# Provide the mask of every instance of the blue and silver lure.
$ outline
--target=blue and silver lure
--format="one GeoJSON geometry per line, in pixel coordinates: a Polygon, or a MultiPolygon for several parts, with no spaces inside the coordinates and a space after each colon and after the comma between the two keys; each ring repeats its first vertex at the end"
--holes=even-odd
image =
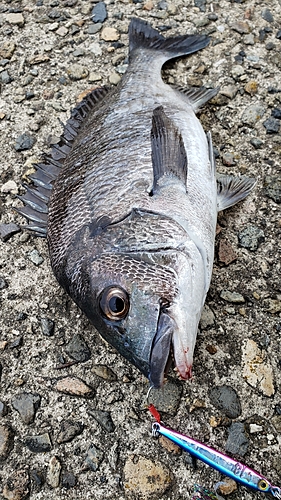
{"type": "Polygon", "coordinates": [[[256,491],[267,493],[280,500],[281,500],[281,488],[273,485],[263,476],[239,462],[191,438],[164,426],[158,421],[152,424],[152,433],[155,438],[161,435],[169,439],[198,459],[227,476],[247,487],[254,489],[256,491]]]}

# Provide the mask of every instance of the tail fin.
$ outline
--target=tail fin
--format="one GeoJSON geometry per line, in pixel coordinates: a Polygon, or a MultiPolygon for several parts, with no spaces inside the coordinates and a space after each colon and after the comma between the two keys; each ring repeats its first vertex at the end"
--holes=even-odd
{"type": "Polygon", "coordinates": [[[165,38],[160,34],[146,22],[137,18],[132,18],[129,28],[129,43],[130,53],[132,53],[134,49],[141,48],[150,49],[167,53],[167,60],[176,57],[193,53],[207,46],[211,39],[205,35],[187,35],[165,38]]]}

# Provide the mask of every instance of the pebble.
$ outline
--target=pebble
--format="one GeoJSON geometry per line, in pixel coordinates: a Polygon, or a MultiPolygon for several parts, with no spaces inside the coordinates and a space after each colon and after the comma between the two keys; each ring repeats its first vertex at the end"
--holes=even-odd
{"type": "Polygon", "coordinates": [[[68,344],[65,346],[65,350],[68,355],[75,360],[79,362],[83,362],[88,361],[91,357],[91,352],[84,338],[81,334],[75,334],[68,344]]]}
{"type": "Polygon", "coordinates": [[[242,122],[247,125],[254,126],[258,120],[260,120],[263,115],[264,115],[265,111],[265,107],[260,103],[254,103],[256,104],[252,104],[245,109],[242,115],[242,122]]]}
{"type": "Polygon", "coordinates": [[[264,395],[269,397],[273,395],[275,391],[274,389],[273,374],[271,365],[265,361],[265,356],[263,351],[259,347],[257,343],[250,339],[247,339],[242,347],[242,356],[243,370],[242,375],[251,386],[261,391],[264,395]]]}
{"type": "Polygon", "coordinates": [[[223,290],[222,292],[221,290],[220,296],[222,299],[228,302],[235,304],[240,304],[245,302],[244,296],[239,293],[235,292],[232,292],[228,290],[223,290]]]}
{"type": "Polygon", "coordinates": [[[101,33],[101,39],[105,41],[115,41],[119,40],[120,36],[120,35],[116,29],[114,28],[108,27],[104,27],[101,33]]]}
{"type": "Polygon", "coordinates": [[[234,419],[241,415],[241,406],[239,398],[237,392],[231,387],[227,385],[217,386],[212,389],[209,394],[210,399],[212,404],[218,409],[222,411],[227,417],[234,419]]]}
{"type": "Polygon", "coordinates": [[[13,235],[18,233],[22,230],[21,229],[17,224],[11,223],[7,223],[9,224],[0,224],[0,238],[5,242],[9,240],[13,235]]]}
{"type": "Polygon", "coordinates": [[[270,23],[272,23],[274,20],[273,16],[270,10],[266,8],[264,10],[263,8],[261,15],[263,19],[270,23]]]}
{"type": "Polygon", "coordinates": [[[263,122],[263,126],[265,127],[267,135],[268,134],[275,134],[279,132],[280,125],[280,121],[277,119],[273,117],[269,117],[268,119],[263,122]]]}
{"type": "Polygon", "coordinates": [[[246,92],[252,95],[256,93],[257,93],[258,89],[258,83],[256,81],[252,80],[246,84],[244,88],[246,92]]]}
{"type": "Polygon", "coordinates": [[[50,438],[49,433],[45,433],[40,435],[31,436],[27,436],[25,440],[25,443],[27,447],[31,452],[36,453],[43,453],[48,452],[51,450],[52,446],[50,438]]]}
{"type": "Polygon", "coordinates": [[[230,85],[221,89],[220,92],[223,95],[231,99],[233,99],[236,95],[238,91],[238,88],[234,85],[230,85]]]}
{"type": "Polygon", "coordinates": [[[44,260],[42,256],[40,254],[37,249],[33,249],[32,251],[28,253],[28,258],[34,265],[38,266],[44,262],[44,260]]]}
{"type": "Polygon", "coordinates": [[[10,452],[13,447],[14,433],[12,430],[8,425],[4,424],[0,424],[0,461],[6,460],[10,452]]]}
{"type": "Polygon", "coordinates": [[[280,120],[281,118],[281,109],[279,108],[274,108],[271,113],[271,117],[272,116],[275,118],[280,120]]]}
{"type": "Polygon", "coordinates": [[[232,246],[229,241],[225,239],[221,239],[219,243],[218,256],[220,262],[226,265],[228,265],[233,262],[237,259],[237,255],[235,251],[233,250],[232,246]]]}
{"type": "Polygon", "coordinates": [[[218,488],[218,489],[221,494],[226,496],[231,494],[235,491],[237,491],[237,484],[233,479],[227,478],[220,482],[218,488]]]}
{"type": "Polygon", "coordinates": [[[92,83],[102,80],[102,78],[101,74],[94,72],[90,72],[88,79],[89,83],[92,83]]]}
{"type": "Polygon", "coordinates": [[[1,82],[4,84],[8,84],[12,82],[13,80],[13,78],[12,78],[7,70],[6,70],[1,73],[1,82]]]}
{"type": "Polygon", "coordinates": [[[9,180],[1,186],[1,193],[5,193],[18,194],[18,189],[17,185],[14,180],[9,180]]]}
{"type": "Polygon", "coordinates": [[[57,439],[57,443],[60,444],[72,441],[74,438],[82,433],[84,428],[83,426],[80,422],[76,422],[71,420],[64,420],[61,424],[60,432],[59,433],[57,439]]]}
{"type": "Polygon", "coordinates": [[[10,14],[6,14],[6,18],[7,22],[13,25],[17,25],[21,27],[24,26],[25,20],[22,14],[20,13],[8,13],[10,14]]]}
{"type": "Polygon", "coordinates": [[[105,3],[101,1],[96,4],[92,10],[92,19],[94,23],[103,23],[107,18],[107,12],[105,3]]]}
{"type": "Polygon", "coordinates": [[[281,300],[275,299],[267,299],[264,303],[264,304],[266,307],[266,311],[267,311],[273,314],[277,314],[281,312],[281,300]]]}
{"type": "Polygon", "coordinates": [[[6,415],[7,413],[7,407],[1,400],[0,403],[0,417],[2,417],[6,415]]]}
{"type": "Polygon", "coordinates": [[[240,246],[246,248],[251,251],[256,251],[260,245],[261,243],[265,241],[265,236],[264,231],[256,226],[252,225],[250,225],[238,233],[238,239],[240,246]]]}
{"type": "Polygon", "coordinates": [[[281,180],[279,176],[266,176],[265,178],[264,187],[265,185],[264,191],[266,196],[270,198],[277,203],[281,203],[281,180]]]}
{"type": "Polygon", "coordinates": [[[210,307],[206,304],[205,304],[203,308],[200,320],[200,326],[202,330],[208,329],[210,327],[214,325],[215,321],[215,316],[213,312],[210,307]]]}
{"type": "Polygon", "coordinates": [[[120,75],[117,74],[119,73],[114,72],[110,74],[109,78],[109,82],[112,84],[117,85],[121,79],[120,75]]]}
{"type": "Polygon", "coordinates": [[[10,60],[16,48],[16,46],[14,42],[10,41],[7,41],[3,43],[0,48],[0,58],[6,59],[10,60]]]}
{"type": "Polygon", "coordinates": [[[95,56],[99,56],[102,55],[102,50],[101,45],[97,42],[95,42],[89,45],[89,49],[95,56]]]}
{"type": "Polygon", "coordinates": [[[178,455],[182,453],[182,451],[180,447],[169,439],[163,436],[161,436],[160,435],[159,440],[160,445],[170,453],[174,455],[178,455]]]}
{"type": "Polygon", "coordinates": [[[16,151],[22,151],[31,149],[35,143],[35,138],[28,133],[26,132],[16,138],[15,146],[14,146],[16,151]]]}
{"type": "Polygon", "coordinates": [[[28,393],[25,392],[18,394],[14,397],[13,397],[11,402],[14,409],[19,413],[21,418],[26,425],[31,424],[34,420],[36,412],[40,406],[41,398],[39,394],[35,393],[28,393]]]}
{"type": "Polygon", "coordinates": [[[87,77],[89,73],[88,69],[83,66],[82,66],[77,63],[74,64],[73,64],[67,69],[67,73],[69,77],[71,80],[76,81],[83,79],[87,77]]]}
{"type": "Polygon", "coordinates": [[[262,140],[256,137],[254,137],[250,140],[250,144],[254,146],[256,150],[257,149],[260,149],[264,144],[262,140]]]}
{"type": "Polygon", "coordinates": [[[232,153],[227,152],[222,154],[222,161],[224,165],[229,166],[233,166],[235,165],[235,161],[234,156],[232,153]]]}
{"type": "Polygon", "coordinates": [[[102,427],[105,431],[109,433],[114,432],[115,428],[115,426],[112,420],[110,412],[106,411],[89,409],[88,412],[102,427]]]}
{"type": "Polygon", "coordinates": [[[91,444],[88,450],[87,455],[85,461],[86,465],[93,471],[95,472],[98,470],[99,466],[103,459],[103,452],[93,444],[91,444]]]}
{"type": "Polygon", "coordinates": [[[62,488],[69,489],[73,487],[77,484],[77,480],[75,476],[70,472],[63,472],[61,478],[61,484],[62,488]]]}
{"type": "Polygon", "coordinates": [[[175,416],[179,404],[182,392],[182,387],[180,384],[176,383],[169,379],[163,386],[161,390],[155,389],[150,390],[150,402],[157,408],[159,412],[165,412],[175,416]]]}
{"type": "Polygon", "coordinates": [[[194,0],[194,6],[198,8],[201,12],[205,12],[206,10],[206,0],[194,0]]]}
{"type": "Polygon", "coordinates": [[[66,36],[68,33],[68,29],[66,27],[62,26],[56,31],[56,34],[62,37],[66,36]]]}
{"type": "Polygon", "coordinates": [[[245,433],[245,428],[243,423],[239,422],[233,422],[229,429],[229,435],[225,447],[226,452],[231,454],[236,455],[244,456],[247,451],[249,443],[245,433]]]}
{"type": "Polygon", "coordinates": [[[49,462],[46,477],[46,481],[48,485],[52,488],[57,488],[59,485],[61,471],[62,467],[60,462],[56,456],[52,456],[49,462]]]}
{"type": "Polygon", "coordinates": [[[123,472],[124,474],[124,487],[127,492],[136,495],[138,498],[149,499],[151,495],[157,495],[157,499],[164,494],[166,490],[171,484],[172,479],[169,471],[161,463],[155,463],[148,459],[139,455],[131,455],[126,461],[123,472]]]}
{"type": "Polygon", "coordinates": [[[40,319],[41,328],[43,335],[48,336],[52,336],[54,332],[54,329],[55,325],[54,321],[48,318],[45,317],[40,319]]]}
{"type": "Polygon", "coordinates": [[[93,389],[86,384],[85,382],[78,378],[72,376],[68,376],[57,380],[57,381],[54,387],[57,391],[70,395],[84,397],[93,397],[93,389]]]}
{"type": "MultiPolygon", "coordinates": [[[[88,28],[88,34],[93,35],[100,31],[102,27],[102,23],[99,23],[95,24],[90,24],[88,28]]],[[[98,43],[97,45],[99,45],[98,43]]]]}
{"type": "Polygon", "coordinates": [[[255,39],[253,34],[248,34],[244,36],[244,40],[243,40],[246,46],[247,45],[254,45],[255,43],[255,39]]]}
{"type": "Polygon", "coordinates": [[[30,484],[28,468],[27,467],[23,469],[16,470],[10,475],[5,485],[2,492],[3,498],[10,500],[24,500],[29,497],[30,493],[30,484]]]}
{"type": "Polygon", "coordinates": [[[108,381],[109,382],[113,382],[117,380],[117,377],[115,373],[108,367],[105,365],[99,364],[93,366],[91,371],[96,375],[101,378],[108,381]]]}
{"type": "Polygon", "coordinates": [[[250,31],[250,27],[248,23],[249,22],[243,21],[237,21],[239,22],[234,22],[234,23],[230,25],[230,28],[235,31],[239,33],[240,34],[248,34],[250,31]]]}
{"type": "Polygon", "coordinates": [[[254,424],[254,423],[249,425],[249,431],[251,434],[258,433],[263,431],[263,427],[260,425],[254,424]]]}
{"type": "Polygon", "coordinates": [[[271,420],[271,422],[278,433],[281,434],[281,415],[275,415],[271,420]]]}

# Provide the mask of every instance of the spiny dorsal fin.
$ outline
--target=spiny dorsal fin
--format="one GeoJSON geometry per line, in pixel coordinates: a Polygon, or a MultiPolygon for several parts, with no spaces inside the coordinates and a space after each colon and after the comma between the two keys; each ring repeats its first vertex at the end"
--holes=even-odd
{"type": "Polygon", "coordinates": [[[217,207],[219,212],[234,205],[245,198],[252,190],[256,183],[255,179],[244,176],[238,177],[227,175],[217,175],[217,207]]]}
{"type": "Polygon", "coordinates": [[[177,177],[186,187],[187,171],[187,157],[182,137],[178,129],[172,121],[164,112],[163,106],[160,106],[153,110],[151,135],[152,155],[153,172],[154,176],[153,193],[157,188],[157,186],[160,179],[165,176],[172,176],[177,177]]]}
{"type": "Polygon", "coordinates": [[[25,186],[26,192],[23,197],[19,197],[26,206],[15,209],[17,212],[28,220],[29,224],[23,228],[28,229],[38,236],[46,236],[47,232],[47,223],[48,203],[51,193],[53,183],[57,177],[66,158],[70,151],[81,126],[88,114],[93,110],[97,103],[103,99],[109,91],[109,87],[102,87],[92,91],[72,110],[71,115],[64,128],[63,133],[58,144],[54,145],[51,151],[51,154],[44,157],[42,163],[35,165],[36,172],[28,177],[34,184],[29,186],[25,186]]]}
{"type": "Polygon", "coordinates": [[[168,53],[167,58],[168,59],[193,53],[207,46],[211,39],[205,35],[185,35],[167,38],[165,38],[157,31],[146,22],[137,18],[133,18],[130,23],[129,30],[129,42],[130,54],[134,49],[141,48],[151,49],[168,53]]]}

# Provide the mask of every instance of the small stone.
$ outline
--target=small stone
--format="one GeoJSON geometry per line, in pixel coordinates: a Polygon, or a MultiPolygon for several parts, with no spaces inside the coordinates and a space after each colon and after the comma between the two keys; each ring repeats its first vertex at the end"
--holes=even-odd
{"type": "Polygon", "coordinates": [[[182,386],[176,383],[169,379],[166,384],[164,384],[161,390],[153,389],[150,392],[150,400],[153,405],[157,408],[159,412],[166,412],[172,415],[175,415],[179,404],[182,392],[182,386]]]}
{"type": "Polygon", "coordinates": [[[114,72],[110,74],[109,78],[109,82],[112,84],[116,85],[120,82],[121,78],[119,74],[118,76],[118,73],[114,72]]]}
{"type": "Polygon", "coordinates": [[[126,492],[133,494],[138,498],[150,498],[151,495],[157,495],[157,498],[160,498],[171,484],[172,479],[169,471],[160,463],[155,463],[144,457],[137,455],[132,455],[127,460],[123,469],[124,477],[124,487],[126,492]]]}
{"type": "Polygon", "coordinates": [[[243,230],[238,233],[238,239],[240,246],[246,248],[251,251],[255,251],[257,250],[261,243],[265,241],[265,236],[263,230],[255,226],[251,225],[249,225],[243,230]]]}
{"type": "Polygon", "coordinates": [[[260,149],[264,144],[262,140],[256,137],[254,137],[250,140],[250,144],[252,144],[255,148],[256,149],[260,149]]]}
{"type": "Polygon", "coordinates": [[[228,302],[235,304],[240,304],[245,302],[244,296],[239,293],[235,292],[232,292],[228,290],[223,290],[222,292],[221,290],[220,296],[222,299],[228,302]]]}
{"type": "Polygon", "coordinates": [[[105,365],[98,364],[100,365],[95,365],[93,366],[91,371],[96,375],[101,378],[108,381],[109,382],[113,382],[117,380],[117,376],[116,375],[110,368],[105,365]]]}
{"type": "Polygon", "coordinates": [[[213,312],[210,307],[206,304],[205,304],[203,308],[200,320],[200,326],[202,330],[204,330],[214,325],[215,321],[215,317],[213,312]]]}
{"type": "Polygon", "coordinates": [[[265,108],[262,104],[258,103],[254,104],[252,104],[245,109],[242,115],[242,122],[247,125],[254,126],[259,119],[263,116],[265,112],[265,108]]]}
{"type": "Polygon", "coordinates": [[[38,266],[44,262],[44,260],[42,256],[39,253],[37,249],[35,249],[28,253],[28,258],[31,262],[37,266],[38,266]]]}
{"type": "Polygon", "coordinates": [[[4,499],[11,500],[24,500],[29,497],[30,491],[30,484],[28,468],[23,469],[15,470],[8,479],[4,487],[2,494],[4,499]]]}
{"type": "Polygon", "coordinates": [[[206,402],[200,399],[195,399],[190,406],[189,411],[191,413],[197,409],[206,408],[206,402]]]}
{"type": "Polygon", "coordinates": [[[101,33],[101,39],[105,41],[115,41],[119,40],[120,36],[120,35],[116,29],[114,28],[108,27],[104,27],[101,33]]]}
{"type": "Polygon", "coordinates": [[[51,450],[52,446],[49,434],[45,433],[40,435],[34,436],[27,436],[25,440],[25,443],[27,447],[31,452],[36,453],[41,453],[48,452],[51,450]]]}
{"type": "Polygon", "coordinates": [[[43,473],[39,470],[35,469],[31,469],[33,470],[30,470],[30,478],[33,483],[34,487],[38,490],[43,486],[45,479],[43,473]]]}
{"type": "Polygon", "coordinates": [[[12,223],[7,223],[9,224],[0,224],[0,238],[5,242],[9,240],[9,238],[18,233],[21,232],[21,228],[16,224],[12,223]]]}
{"type": "Polygon", "coordinates": [[[1,74],[1,82],[4,84],[8,84],[12,82],[13,80],[13,79],[10,75],[8,71],[3,71],[1,74]]]}
{"type": "Polygon", "coordinates": [[[267,299],[264,303],[264,304],[266,307],[266,311],[267,311],[273,314],[277,314],[281,312],[281,300],[275,299],[267,299]]]}
{"type": "MultiPolygon", "coordinates": [[[[98,23],[96,24],[90,24],[88,28],[88,33],[89,35],[93,35],[99,32],[102,28],[102,23],[98,23]]],[[[100,50],[102,53],[101,49],[100,50]]],[[[98,43],[97,45],[99,45],[98,43]]]]}
{"type": "Polygon", "coordinates": [[[0,47],[0,58],[3,59],[7,59],[7,60],[11,59],[16,47],[15,43],[11,41],[5,41],[0,47]]]}
{"type": "Polygon", "coordinates": [[[245,45],[254,45],[255,43],[255,39],[253,34],[248,34],[244,36],[244,41],[245,45]]]}
{"type": "Polygon", "coordinates": [[[107,12],[105,3],[101,1],[102,2],[98,2],[94,7],[92,11],[92,19],[94,23],[103,23],[107,18],[107,12]]]}
{"type": "Polygon", "coordinates": [[[74,438],[82,433],[84,428],[82,424],[79,422],[75,422],[71,420],[67,420],[62,422],[60,432],[57,438],[57,440],[58,444],[59,444],[72,441],[74,438]]]}
{"type": "Polygon", "coordinates": [[[233,99],[236,95],[238,91],[238,88],[234,85],[229,85],[229,86],[222,88],[220,91],[221,94],[231,99],[233,99]]]}
{"type": "Polygon", "coordinates": [[[89,409],[88,412],[102,427],[105,431],[109,433],[114,432],[115,428],[115,427],[112,420],[110,412],[106,411],[89,409]]]}
{"type": "Polygon", "coordinates": [[[8,456],[10,452],[13,447],[14,433],[10,427],[4,424],[0,425],[0,462],[6,459],[8,456]]]}
{"type": "Polygon", "coordinates": [[[235,165],[235,161],[234,156],[232,153],[227,152],[222,154],[222,161],[224,165],[229,166],[233,166],[235,165]]]}
{"type": "Polygon", "coordinates": [[[226,496],[229,495],[235,491],[237,491],[237,483],[232,479],[226,478],[225,480],[220,483],[219,484],[218,489],[221,494],[226,496]]]}
{"type": "Polygon", "coordinates": [[[258,83],[256,81],[252,80],[247,83],[244,88],[246,92],[252,95],[256,93],[257,93],[258,87],[258,83]]]}
{"type": "Polygon", "coordinates": [[[83,362],[88,361],[91,357],[91,352],[86,342],[81,334],[75,334],[68,344],[65,346],[65,350],[68,355],[72,358],[79,362],[83,362]]]}
{"type": "Polygon", "coordinates": [[[31,424],[34,420],[36,412],[40,406],[41,398],[39,394],[35,393],[28,393],[24,392],[17,395],[12,398],[12,405],[15,410],[17,410],[21,418],[26,425],[31,424]]]}
{"type": "Polygon", "coordinates": [[[53,456],[50,460],[47,471],[46,480],[47,484],[52,488],[57,488],[59,485],[61,470],[62,467],[60,462],[56,456],[53,456]]]}
{"type": "Polygon", "coordinates": [[[30,135],[30,134],[26,132],[17,137],[15,145],[15,150],[18,151],[28,150],[32,148],[35,143],[35,138],[30,135]]]}
{"type": "Polygon", "coordinates": [[[87,455],[85,460],[86,464],[91,470],[95,472],[98,470],[99,466],[103,459],[103,452],[93,444],[91,444],[88,450],[87,455]]]}
{"type": "Polygon", "coordinates": [[[174,455],[178,455],[181,454],[181,449],[178,445],[174,443],[169,439],[163,436],[160,436],[159,438],[159,442],[164,449],[170,453],[174,455]]]}
{"type": "Polygon", "coordinates": [[[278,119],[271,117],[268,118],[268,119],[263,122],[263,126],[266,128],[266,133],[269,134],[275,134],[279,132],[280,125],[280,121],[278,119]]]}
{"type": "Polygon", "coordinates": [[[209,395],[211,402],[216,408],[220,410],[228,417],[234,419],[241,415],[241,406],[239,398],[235,390],[231,387],[227,385],[222,385],[224,386],[219,386],[215,387],[210,391],[209,395]]]}
{"type": "Polygon", "coordinates": [[[102,80],[102,78],[101,74],[93,72],[92,71],[89,75],[88,80],[91,84],[92,83],[102,80]]]}
{"type": "Polygon", "coordinates": [[[95,56],[99,56],[102,55],[102,50],[101,45],[97,42],[93,42],[95,43],[90,44],[89,49],[95,56]]]}
{"type": "Polygon", "coordinates": [[[74,64],[73,64],[68,68],[67,73],[70,79],[74,81],[77,81],[86,78],[88,75],[89,74],[88,69],[76,63],[74,64]]]}
{"type": "Polygon", "coordinates": [[[206,347],[207,352],[209,352],[209,354],[213,355],[217,353],[218,349],[216,348],[217,347],[211,344],[208,344],[206,347]]]}
{"type": "Polygon", "coordinates": [[[270,10],[266,8],[264,10],[263,8],[261,15],[263,19],[270,23],[272,23],[274,20],[273,16],[270,10]]]}
{"type": "Polygon", "coordinates": [[[219,243],[218,257],[220,262],[226,265],[228,265],[233,262],[237,259],[237,255],[233,249],[232,246],[229,241],[225,239],[221,239],[219,243]]]}
{"type": "Polygon", "coordinates": [[[271,422],[278,433],[281,434],[281,415],[275,415],[271,420],[271,422]]]}
{"type": "Polygon", "coordinates": [[[34,56],[29,59],[29,64],[31,65],[40,64],[46,62],[47,62],[51,59],[50,58],[47,54],[39,54],[34,56]]]}
{"type": "Polygon", "coordinates": [[[245,428],[243,423],[237,422],[233,422],[229,429],[229,435],[225,447],[226,452],[234,455],[238,455],[243,456],[246,454],[248,447],[248,440],[245,434],[245,428]]]}
{"type": "Polygon", "coordinates": [[[271,113],[271,117],[272,116],[277,119],[281,120],[281,109],[279,108],[274,108],[271,113]]]}
{"type": "Polygon", "coordinates": [[[54,321],[48,318],[41,318],[40,320],[42,333],[46,336],[52,336],[54,332],[54,329],[55,325],[54,321]]]}
{"type": "Polygon", "coordinates": [[[264,186],[265,184],[265,188],[264,191],[266,196],[270,198],[277,203],[281,203],[281,180],[279,176],[273,177],[275,176],[266,176],[264,186]]]}
{"type": "Polygon", "coordinates": [[[1,400],[0,403],[0,417],[2,417],[6,415],[7,413],[7,407],[1,400]]]}
{"type": "Polygon", "coordinates": [[[5,193],[18,194],[18,189],[17,185],[14,180],[10,180],[1,186],[1,193],[5,193]]]}
{"type": "Polygon", "coordinates": [[[271,365],[265,361],[265,356],[264,352],[259,348],[257,343],[250,339],[247,339],[244,344],[242,348],[242,354],[243,370],[242,375],[251,386],[261,391],[264,395],[269,397],[273,395],[275,391],[274,389],[273,374],[271,365]]]}
{"type": "Polygon", "coordinates": [[[276,34],[276,38],[279,39],[281,39],[281,30],[278,30],[276,34]]]}
{"type": "Polygon", "coordinates": [[[58,391],[66,394],[74,396],[87,397],[93,397],[93,389],[87,385],[84,381],[75,377],[68,376],[63,378],[62,378],[57,381],[54,388],[58,391]]]}
{"type": "Polygon", "coordinates": [[[268,42],[265,46],[266,50],[271,51],[269,50],[274,50],[276,47],[276,45],[272,42],[268,42]]]}
{"type": "Polygon", "coordinates": [[[8,287],[8,285],[4,278],[0,277],[0,290],[2,290],[8,287]]]}
{"type": "Polygon", "coordinates": [[[69,489],[73,487],[77,484],[77,480],[75,476],[70,472],[65,472],[62,474],[61,483],[62,488],[69,489]]]}
{"type": "Polygon", "coordinates": [[[66,36],[68,34],[68,30],[65,26],[61,26],[56,32],[56,34],[62,37],[66,36]]]}
{"type": "Polygon", "coordinates": [[[153,1],[152,0],[148,0],[144,5],[143,8],[144,10],[149,11],[153,9],[154,7],[153,1]]]}
{"type": "Polygon", "coordinates": [[[234,23],[229,27],[235,31],[241,34],[248,34],[250,31],[250,27],[248,23],[249,22],[243,21],[239,21],[234,23]]]}
{"type": "Polygon", "coordinates": [[[194,6],[198,8],[201,12],[205,12],[206,10],[206,0],[194,0],[194,6]]]}
{"type": "Polygon", "coordinates": [[[254,424],[250,424],[249,426],[249,430],[251,434],[258,433],[263,431],[263,427],[260,425],[254,424]]]}
{"type": "Polygon", "coordinates": [[[210,21],[208,17],[204,17],[200,19],[196,19],[193,21],[195,26],[198,28],[204,27],[208,25],[210,21]]]}
{"type": "Polygon", "coordinates": [[[8,13],[10,14],[6,14],[6,18],[7,22],[13,25],[17,25],[21,27],[24,26],[25,20],[22,14],[20,13],[8,13]]]}

